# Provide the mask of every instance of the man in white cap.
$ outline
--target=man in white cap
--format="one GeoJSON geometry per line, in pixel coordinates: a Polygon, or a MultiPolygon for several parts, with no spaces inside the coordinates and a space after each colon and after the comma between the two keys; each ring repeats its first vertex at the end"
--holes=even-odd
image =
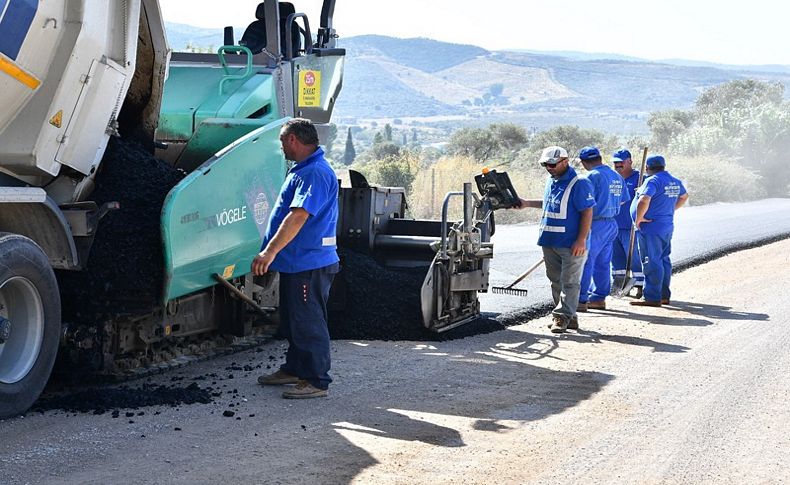
{"type": "Polygon", "coordinates": [[[542,247],[547,275],[551,283],[552,294],[555,305],[552,315],[551,332],[562,333],[568,328],[578,328],[578,321],[576,311],[579,298],[581,276],[589,247],[588,237],[592,221],[592,208],[595,204],[592,185],[586,178],[579,177],[574,169],[570,166],[567,152],[563,147],[552,146],[543,150],[539,163],[546,169],[549,175],[547,180],[543,199],[521,199],[520,208],[542,208],[543,212],[539,229],[538,245],[542,247]]]}

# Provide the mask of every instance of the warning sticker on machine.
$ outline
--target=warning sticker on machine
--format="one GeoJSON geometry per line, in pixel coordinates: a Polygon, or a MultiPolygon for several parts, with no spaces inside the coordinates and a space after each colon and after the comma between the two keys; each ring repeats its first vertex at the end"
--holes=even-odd
{"type": "Polygon", "coordinates": [[[321,71],[304,70],[299,72],[298,99],[298,107],[319,107],[321,104],[321,71]]]}

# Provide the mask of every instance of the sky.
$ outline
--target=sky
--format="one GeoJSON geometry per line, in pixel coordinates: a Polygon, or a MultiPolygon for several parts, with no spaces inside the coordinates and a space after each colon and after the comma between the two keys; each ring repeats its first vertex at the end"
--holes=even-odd
{"type": "MultiPolygon", "coordinates": [[[[683,59],[730,64],[790,64],[790,29],[786,26],[790,15],[790,3],[779,0],[655,0],[651,2],[618,0],[488,0],[484,2],[469,0],[336,0],[334,25],[340,38],[359,35],[376,34],[402,38],[423,37],[449,42],[475,45],[491,50],[518,49],[548,51],[572,51],[621,54],[653,60],[666,59],[683,59]]],[[[253,20],[257,1],[245,0],[226,0],[218,10],[216,0],[159,0],[165,20],[202,27],[245,26],[253,20]]],[[[320,0],[292,0],[298,11],[308,14],[314,32],[319,22],[320,0]]]]}

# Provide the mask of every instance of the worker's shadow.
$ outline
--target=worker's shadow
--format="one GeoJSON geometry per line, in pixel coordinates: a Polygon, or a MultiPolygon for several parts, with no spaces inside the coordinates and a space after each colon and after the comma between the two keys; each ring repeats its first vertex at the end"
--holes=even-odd
{"type": "Polygon", "coordinates": [[[688,313],[715,319],[738,320],[744,320],[765,321],[769,320],[769,315],[763,313],[759,313],[736,311],[727,306],[706,304],[694,302],[678,301],[673,300],[670,305],[666,305],[661,308],[676,311],[682,311],[688,313]]]}
{"type": "Polygon", "coordinates": [[[425,420],[415,419],[395,410],[378,407],[372,411],[364,413],[364,416],[355,416],[354,423],[336,423],[332,426],[338,430],[365,433],[378,437],[406,441],[419,441],[433,446],[452,447],[461,447],[465,445],[461,435],[457,430],[432,423],[425,420]]]}
{"type": "Polygon", "coordinates": [[[612,335],[602,334],[598,332],[581,329],[574,333],[568,332],[562,335],[561,339],[582,342],[600,343],[606,341],[629,345],[633,345],[647,347],[652,347],[654,352],[683,353],[689,350],[689,348],[681,345],[671,344],[656,341],[640,337],[620,335],[612,335]]]}
{"type": "Polygon", "coordinates": [[[675,317],[652,314],[639,313],[626,310],[612,309],[610,308],[605,310],[597,311],[591,313],[613,316],[629,320],[642,321],[651,324],[675,326],[695,326],[699,327],[712,325],[714,323],[710,320],[700,318],[680,317],[675,317]]]}

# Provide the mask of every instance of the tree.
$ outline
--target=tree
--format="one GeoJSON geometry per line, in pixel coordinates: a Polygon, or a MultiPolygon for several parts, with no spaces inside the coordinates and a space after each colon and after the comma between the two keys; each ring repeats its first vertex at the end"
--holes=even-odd
{"type": "Polygon", "coordinates": [[[647,121],[652,136],[651,145],[657,149],[666,149],[676,137],[690,127],[694,120],[694,113],[681,110],[675,109],[673,110],[661,111],[651,113],[647,121]]]}
{"type": "Polygon", "coordinates": [[[392,126],[389,124],[385,124],[384,131],[384,139],[387,141],[391,142],[393,139],[393,135],[392,126]]]}
{"type": "Polygon", "coordinates": [[[530,141],[528,160],[536,160],[542,150],[546,147],[555,145],[560,146],[566,149],[571,157],[583,147],[592,145],[604,149],[609,145],[605,134],[599,131],[590,129],[583,129],[574,125],[561,125],[542,132],[536,133],[530,141]]]}
{"type": "Polygon", "coordinates": [[[349,126],[347,136],[343,158],[343,162],[345,165],[349,165],[355,161],[356,155],[356,151],[353,142],[352,134],[352,130],[349,126]]]}
{"type": "Polygon", "coordinates": [[[375,160],[364,166],[362,170],[367,179],[373,183],[384,186],[393,187],[404,187],[408,194],[418,172],[417,166],[419,162],[409,153],[404,151],[404,153],[378,160],[375,160]]]}
{"type": "Polygon", "coordinates": [[[489,89],[490,95],[494,97],[495,98],[500,96],[503,94],[504,86],[502,83],[498,83],[491,85],[489,89]]]}
{"type": "Polygon", "coordinates": [[[448,153],[457,155],[468,156],[480,161],[486,160],[494,154],[498,148],[498,142],[491,130],[480,128],[462,128],[451,135],[449,142],[448,153]]]}
{"type": "Polygon", "coordinates": [[[489,128],[500,143],[500,148],[503,149],[512,151],[521,149],[528,143],[528,136],[526,130],[520,126],[510,123],[503,123],[501,124],[492,124],[489,128]]]}
{"type": "Polygon", "coordinates": [[[454,132],[450,138],[448,152],[453,155],[468,156],[480,161],[487,160],[494,157],[512,158],[516,152],[525,147],[528,141],[528,136],[525,130],[518,125],[507,123],[493,124],[486,128],[463,128],[454,132]]]}
{"type": "Polygon", "coordinates": [[[384,137],[381,132],[376,132],[373,139],[373,145],[377,145],[383,143],[384,141],[384,137]]]}
{"type": "MultiPolygon", "coordinates": [[[[728,82],[707,90],[700,95],[695,105],[693,121],[689,127],[675,134],[668,144],[668,152],[681,155],[725,158],[736,161],[760,174],[768,196],[786,197],[790,188],[790,173],[786,169],[785,157],[790,150],[790,103],[784,100],[784,89],[782,84],[745,79],[728,82]]],[[[666,129],[669,122],[665,117],[656,116],[657,126],[666,129]]]]}
{"type": "Polygon", "coordinates": [[[369,159],[374,160],[382,160],[399,156],[401,153],[401,148],[395,143],[387,141],[382,141],[384,142],[374,144],[369,151],[368,154],[369,159]]]}
{"type": "Polygon", "coordinates": [[[740,117],[744,114],[767,104],[777,106],[783,102],[784,88],[780,82],[773,83],[763,82],[751,79],[730,81],[707,90],[700,95],[695,106],[696,112],[700,118],[711,116],[721,119],[723,114],[740,117]]]}
{"type": "Polygon", "coordinates": [[[327,153],[329,153],[332,151],[333,145],[337,137],[338,132],[336,124],[330,123],[328,126],[328,130],[324,141],[324,145],[327,153]]]}

